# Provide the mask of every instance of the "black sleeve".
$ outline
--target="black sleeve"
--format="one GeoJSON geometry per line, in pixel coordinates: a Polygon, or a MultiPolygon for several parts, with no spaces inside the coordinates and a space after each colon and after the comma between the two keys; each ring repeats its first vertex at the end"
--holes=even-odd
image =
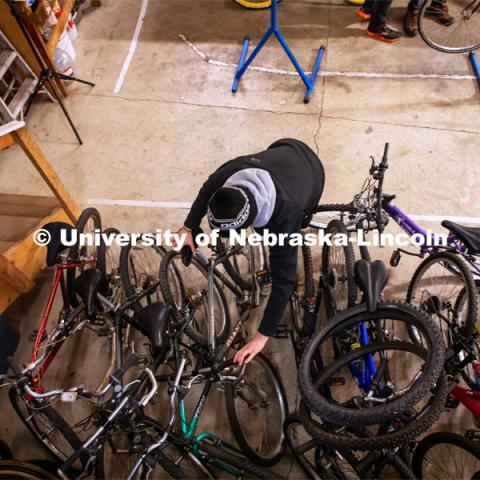
{"type": "MultiPolygon", "coordinates": [[[[268,336],[273,336],[282,317],[289,301],[294,291],[296,282],[297,260],[297,251],[298,247],[286,245],[284,246],[278,246],[270,247],[270,270],[272,281],[272,290],[261,322],[258,331],[262,334],[268,336]]],[[[280,231],[283,233],[295,233],[300,231],[301,217],[300,212],[292,218],[293,222],[288,222],[280,231]]]]}

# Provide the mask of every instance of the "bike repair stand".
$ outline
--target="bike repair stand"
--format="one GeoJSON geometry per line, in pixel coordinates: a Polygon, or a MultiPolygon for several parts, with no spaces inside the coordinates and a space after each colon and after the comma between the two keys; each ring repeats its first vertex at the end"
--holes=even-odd
{"type": "Polygon", "coordinates": [[[469,54],[469,58],[471,62],[479,87],[480,87],[480,67],[478,59],[475,53],[476,52],[471,51],[469,54]]]}
{"type": "Polygon", "coordinates": [[[321,46],[318,52],[314,67],[310,76],[306,75],[289,47],[278,26],[277,19],[277,0],[272,0],[271,5],[271,24],[261,40],[257,46],[246,61],[246,57],[250,41],[249,37],[245,37],[243,46],[239,62],[232,87],[232,92],[236,93],[240,79],[272,34],[275,35],[304,83],[307,89],[304,99],[304,103],[308,103],[314,87],[317,76],[325,51],[325,47],[321,46]]]}

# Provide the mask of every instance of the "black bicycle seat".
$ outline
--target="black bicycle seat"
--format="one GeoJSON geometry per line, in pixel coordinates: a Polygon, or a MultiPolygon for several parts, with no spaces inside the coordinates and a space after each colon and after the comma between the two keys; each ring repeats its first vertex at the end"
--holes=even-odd
{"type": "Polygon", "coordinates": [[[75,290],[82,299],[85,306],[86,315],[89,319],[95,314],[95,310],[97,295],[102,285],[103,275],[101,271],[97,269],[90,268],[83,271],[75,280],[75,290]]]}
{"type": "Polygon", "coordinates": [[[70,243],[72,236],[72,232],[75,228],[71,225],[63,222],[52,222],[43,226],[42,229],[47,231],[50,235],[50,240],[47,246],[47,257],[46,261],[48,266],[52,266],[56,264],[57,260],[59,254],[68,247],[61,242],[61,231],[64,230],[65,232],[65,240],[70,243]]]}
{"type": "Polygon", "coordinates": [[[171,309],[171,307],[161,302],[156,302],[148,305],[139,312],[137,316],[139,322],[145,329],[148,333],[148,336],[154,348],[163,348],[166,344],[166,338],[165,336],[171,309]]]}
{"type": "Polygon", "coordinates": [[[378,260],[371,262],[364,260],[358,260],[355,264],[355,279],[358,286],[366,299],[369,312],[374,312],[377,308],[378,301],[380,300],[381,294],[388,281],[388,274],[386,266],[382,261],[378,260]]]}
{"type": "Polygon", "coordinates": [[[458,236],[458,237],[465,245],[468,250],[471,254],[480,254],[480,228],[476,227],[469,227],[463,226],[447,220],[443,220],[441,225],[458,236]]]}

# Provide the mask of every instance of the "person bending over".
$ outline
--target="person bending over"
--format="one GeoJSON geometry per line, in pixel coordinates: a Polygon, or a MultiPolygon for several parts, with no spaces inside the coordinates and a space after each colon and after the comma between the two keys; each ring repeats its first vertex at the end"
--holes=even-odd
{"type": "MultiPolygon", "coordinates": [[[[250,226],[260,233],[265,229],[274,234],[289,234],[298,233],[303,228],[307,227],[323,192],[325,175],[320,159],[306,144],[298,140],[286,138],[276,141],[264,151],[236,158],[225,163],[212,173],[201,188],[182,227],[178,233],[185,234],[184,245],[189,246],[195,253],[195,246],[192,233],[198,230],[203,217],[206,215],[211,228],[220,230],[221,236],[228,236],[230,229],[241,230],[250,226]]],[[[274,335],[290,298],[293,293],[296,281],[297,248],[285,242],[285,246],[272,246],[269,253],[272,288],[257,334],[235,354],[234,361],[240,364],[251,361],[265,346],[269,338],[274,335]]]]}

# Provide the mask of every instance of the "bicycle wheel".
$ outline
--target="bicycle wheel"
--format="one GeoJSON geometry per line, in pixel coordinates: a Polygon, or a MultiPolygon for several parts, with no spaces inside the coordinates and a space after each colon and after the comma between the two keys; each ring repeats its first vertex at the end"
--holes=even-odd
{"type": "MultiPolygon", "coordinates": [[[[164,434],[160,425],[152,419],[146,417],[135,420],[129,420],[112,425],[108,429],[95,459],[95,475],[97,479],[102,480],[121,478],[126,478],[134,468],[143,452],[150,446],[160,440],[164,434]]],[[[153,465],[143,465],[134,478],[160,478],[165,477],[164,473],[167,472],[171,478],[180,479],[188,478],[185,472],[159,450],[151,458],[153,465]]]]}
{"type": "MultiPolygon", "coordinates": [[[[254,284],[257,280],[257,275],[268,275],[268,269],[265,251],[263,246],[254,246],[246,245],[241,250],[225,259],[222,263],[227,273],[235,284],[244,290],[249,291],[253,289],[254,284]]],[[[221,240],[217,245],[218,253],[223,254],[227,249],[221,240]]]]}
{"type": "Polygon", "coordinates": [[[442,478],[457,479],[480,479],[480,448],[472,441],[460,435],[449,432],[438,432],[427,436],[418,444],[415,450],[412,461],[413,472],[418,479],[442,478]]]}
{"type": "Polygon", "coordinates": [[[114,239],[120,232],[117,228],[109,227],[102,232],[112,240],[113,240],[111,244],[105,247],[105,273],[107,281],[107,298],[114,298],[121,288],[119,262],[120,264],[120,255],[121,249],[114,239]]]}
{"type": "Polygon", "coordinates": [[[261,465],[268,466],[275,464],[282,456],[284,449],[284,439],[282,427],[288,413],[288,406],[287,399],[282,382],[273,366],[264,355],[258,354],[247,366],[242,380],[235,386],[231,383],[225,382],[225,396],[227,416],[235,438],[244,454],[252,461],[261,465]]]}
{"type": "MultiPolygon", "coordinates": [[[[409,286],[406,301],[432,316],[443,332],[447,345],[451,344],[450,336],[460,335],[467,337],[473,333],[475,326],[478,312],[476,284],[466,262],[458,255],[446,252],[441,252],[430,256],[421,263],[415,272],[409,286]]],[[[417,333],[412,325],[406,325],[412,340],[418,342],[417,333]]]]}
{"type": "MultiPolygon", "coordinates": [[[[207,300],[208,276],[206,269],[193,257],[191,264],[187,267],[183,264],[180,252],[170,251],[165,256],[161,263],[159,271],[160,285],[165,302],[172,307],[172,315],[177,322],[186,321],[184,309],[188,306],[186,316],[190,315],[191,319],[185,327],[185,333],[193,340],[203,346],[208,346],[208,304],[207,300]]],[[[214,304],[215,330],[218,343],[223,343],[230,331],[230,315],[224,293],[215,281],[215,297],[214,304]]]]}
{"type": "Polygon", "coordinates": [[[222,447],[202,441],[198,445],[199,452],[205,455],[205,460],[208,464],[210,461],[219,462],[227,466],[233,467],[240,475],[242,479],[247,478],[269,480],[280,480],[281,477],[259,466],[252,463],[245,458],[222,447]]]}
{"type": "Polygon", "coordinates": [[[0,479],[17,480],[36,480],[40,479],[45,480],[53,480],[57,478],[57,476],[31,463],[22,461],[12,460],[0,460],[0,479]]]}
{"type": "Polygon", "coordinates": [[[334,317],[331,322],[314,336],[306,347],[299,369],[299,387],[307,405],[325,421],[333,424],[354,427],[389,421],[400,413],[406,413],[433,388],[443,369],[445,357],[445,348],[441,333],[429,316],[409,305],[398,302],[380,302],[375,313],[368,312],[366,304],[362,304],[334,317]],[[423,345],[401,340],[398,336],[408,323],[414,325],[422,336],[423,345]],[[320,372],[315,366],[319,351],[323,362],[323,368],[320,372]],[[361,334],[363,326],[367,329],[368,343],[362,342],[361,334]],[[335,348],[334,344],[346,345],[340,356],[335,348]],[[405,377],[404,365],[410,365],[410,370],[405,377]]]}
{"type": "MultiPolygon", "coordinates": [[[[80,246],[80,240],[78,237],[76,244],[69,248],[69,256],[73,261],[83,258],[92,258],[94,262],[73,268],[67,269],[67,285],[68,295],[71,305],[75,308],[79,303],[79,299],[76,293],[75,284],[76,278],[86,269],[95,268],[99,270],[103,273],[105,272],[105,246],[103,242],[100,242],[99,245],[88,245],[80,246]]],[[[76,224],[77,234],[93,234],[96,232],[101,232],[102,226],[100,214],[95,208],[87,208],[81,214],[76,224]]]]}
{"type": "MultiPolygon", "coordinates": [[[[82,443],[76,434],[54,408],[48,405],[34,405],[30,402],[26,400],[16,387],[9,389],[9,399],[15,411],[22,422],[32,435],[59,463],[63,463],[67,459],[80,448],[82,443]]],[[[87,459],[83,457],[72,466],[72,472],[79,474],[82,470],[82,462],[87,459]]]]}
{"type": "Polygon", "coordinates": [[[316,300],[313,273],[313,264],[312,255],[310,247],[303,245],[299,251],[298,255],[300,258],[297,264],[297,278],[294,293],[290,301],[290,311],[296,336],[308,336],[312,334],[316,327],[316,300]]]}
{"type": "Polygon", "coordinates": [[[148,291],[148,293],[140,299],[133,302],[132,307],[135,313],[139,313],[146,306],[152,303],[163,301],[158,274],[161,262],[166,253],[164,249],[156,246],[136,245],[128,245],[121,248],[119,267],[121,279],[127,298],[132,297],[148,291]]]}
{"type": "MultiPolygon", "coordinates": [[[[252,9],[256,10],[263,9],[267,9],[271,7],[271,0],[234,0],[234,2],[243,7],[247,9],[252,9]]],[[[281,2],[281,0],[277,0],[277,4],[281,2]]]]}
{"type": "Polygon", "coordinates": [[[419,409],[413,410],[408,414],[394,417],[390,422],[355,429],[347,428],[341,425],[336,426],[324,423],[320,419],[313,418],[313,414],[302,399],[299,413],[306,431],[314,438],[321,440],[323,444],[343,450],[371,450],[388,448],[394,449],[408,445],[422,433],[429,429],[438,419],[445,408],[446,401],[453,387],[447,380],[446,375],[441,375],[437,385],[430,398],[419,409]]]}
{"type": "Polygon", "coordinates": [[[451,0],[447,1],[437,0],[426,0],[421,7],[419,14],[419,32],[422,38],[430,47],[445,53],[461,53],[475,50],[480,47],[480,0],[451,0]],[[444,9],[448,4],[448,14],[451,18],[450,22],[446,20],[444,9]]]}
{"type": "MultiPolygon", "coordinates": [[[[356,303],[357,295],[357,287],[355,282],[354,269],[355,261],[353,249],[351,242],[347,241],[345,245],[325,245],[322,250],[322,274],[324,278],[325,290],[325,303],[328,318],[330,318],[338,312],[346,309],[352,306],[356,303]]],[[[338,220],[332,220],[327,226],[325,231],[326,235],[331,234],[333,240],[338,234],[348,240],[348,232],[342,221],[338,220]]]]}

